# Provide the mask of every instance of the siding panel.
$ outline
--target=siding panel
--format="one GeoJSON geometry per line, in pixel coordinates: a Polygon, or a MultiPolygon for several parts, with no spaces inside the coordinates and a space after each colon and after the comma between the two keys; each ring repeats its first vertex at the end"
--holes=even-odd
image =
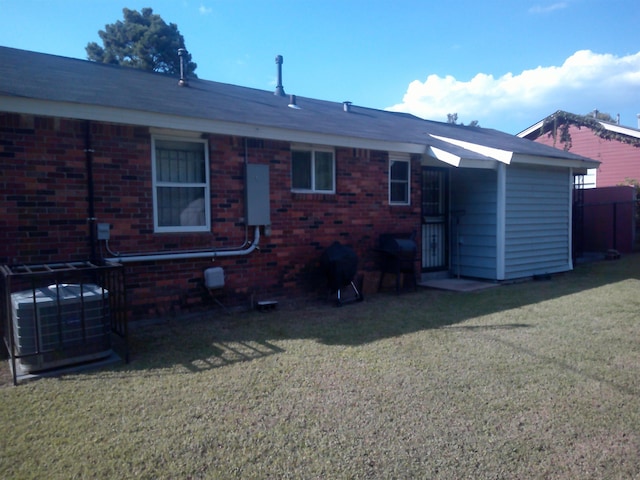
{"type": "Polygon", "coordinates": [[[543,169],[531,167],[512,166],[507,169],[506,203],[505,279],[515,279],[534,275],[564,271],[571,268],[570,257],[570,182],[568,170],[562,169],[543,169]]]}
{"type": "Polygon", "coordinates": [[[458,274],[458,262],[460,275],[479,278],[495,279],[497,274],[496,261],[496,239],[497,221],[496,214],[497,204],[496,200],[497,178],[496,172],[491,170],[452,170],[451,179],[451,211],[464,210],[464,215],[460,217],[459,226],[452,220],[451,237],[451,271],[458,274]]]}

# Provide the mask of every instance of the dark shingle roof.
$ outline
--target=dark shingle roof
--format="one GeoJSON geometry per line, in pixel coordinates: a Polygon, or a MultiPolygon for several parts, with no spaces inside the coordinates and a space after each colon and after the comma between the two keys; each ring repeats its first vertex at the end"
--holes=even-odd
{"type": "Polygon", "coordinates": [[[430,121],[407,114],[353,106],[348,114],[342,109],[344,104],[297,96],[298,109],[287,108],[290,98],[277,96],[272,92],[199,79],[189,79],[189,87],[179,87],[177,78],[162,74],[9,48],[0,46],[0,96],[47,101],[92,107],[107,107],[150,115],[157,114],[300,132],[409,144],[447,148],[455,155],[466,152],[465,158],[487,158],[480,155],[435,139],[432,135],[469,142],[521,154],[582,161],[584,158],[495,130],[430,121]]]}

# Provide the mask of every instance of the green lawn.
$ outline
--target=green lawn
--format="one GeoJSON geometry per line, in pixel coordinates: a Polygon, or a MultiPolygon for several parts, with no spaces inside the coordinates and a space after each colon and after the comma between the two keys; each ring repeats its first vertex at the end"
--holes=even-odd
{"type": "MultiPolygon", "coordinates": [[[[400,295],[385,292],[339,309],[325,302],[295,309],[283,306],[271,313],[251,312],[228,317],[216,312],[206,318],[169,321],[132,330],[132,363],[56,378],[0,387],[0,478],[235,478],[356,479],[360,478],[495,479],[507,478],[618,479],[640,478],[640,255],[630,255],[617,261],[588,264],[551,280],[506,285],[474,293],[449,293],[426,290],[400,295]]],[[[6,362],[2,362],[2,378],[8,379],[6,362]]]]}

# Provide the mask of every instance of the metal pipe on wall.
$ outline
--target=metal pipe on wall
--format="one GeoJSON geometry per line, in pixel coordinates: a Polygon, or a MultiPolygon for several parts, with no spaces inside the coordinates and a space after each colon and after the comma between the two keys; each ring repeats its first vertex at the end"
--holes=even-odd
{"type": "Polygon", "coordinates": [[[118,256],[104,259],[105,261],[110,262],[126,263],[145,262],[168,260],[180,260],[187,259],[210,258],[240,256],[249,254],[259,247],[260,233],[259,226],[255,226],[254,239],[252,243],[244,249],[234,250],[225,250],[219,251],[215,250],[187,252],[178,252],[131,255],[118,256]]]}
{"type": "Polygon", "coordinates": [[[85,131],[85,149],[84,147],[86,165],[87,187],[88,216],[87,220],[89,228],[90,258],[94,263],[97,259],[96,230],[95,204],[94,191],[93,166],[93,155],[94,151],[91,145],[91,122],[87,120],[84,127],[85,131]]]}

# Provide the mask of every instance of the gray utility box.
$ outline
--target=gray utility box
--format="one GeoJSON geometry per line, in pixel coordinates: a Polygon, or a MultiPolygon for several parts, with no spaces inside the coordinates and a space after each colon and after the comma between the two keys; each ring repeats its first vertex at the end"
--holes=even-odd
{"type": "Polygon", "coordinates": [[[224,272],[223,268],[219,267],[211,267],[206,269],[204,273],[205,279],[205,285],[207,289],[219,289],[224,287],[225,283],[224,272]]]}
{"type": "Polygon", "coordinates": [[[246,193],[246,221],[247,225],[258,226],[271,225],[270,214],[269,165],[251,164],[246,164],[246,185],[245,189],[246,193]]]}
{"type": "Polygon", "coordinates": [[[112,354],[110,336],[110,318],[108,296],[108,291],[94,284],[54,284],[47,287],[17,292],[11,295],[14,340],[20,367],[26,373],[56,368],[103,358],[112,354]]]}

